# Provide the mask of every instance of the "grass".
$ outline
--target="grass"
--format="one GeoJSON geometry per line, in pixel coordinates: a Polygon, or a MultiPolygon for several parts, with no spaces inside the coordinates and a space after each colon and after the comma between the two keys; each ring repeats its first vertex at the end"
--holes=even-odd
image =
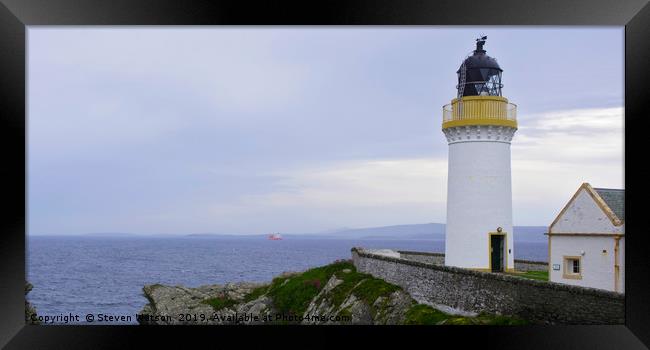
{"type": "Polygon", "coordinates": [[[427,305],[421,304],[415,304],[407,311],[405,320],[403,324],[412,325],[436,325],[449,318],[449,315],[446,314],[427,305]]]}
{"type": "Polygon", "coordinates": [[[508,274],[517,277],[544,281],[548,281],[549,279],[548,275],[548,271],[527,271],[523,272],[510,273],[508,274]]]}
{"type": "MultiPolygon", "coordinates": [[[[222,295],[217,297],[204,300],[203,303],[211,305],[215,311],[217,311],[229,307],[233,306],[241,302],[230,298],[224,295],[222,295]]],[[[268,290],[270,286],[261,286],[254,289],[243,297],[243,303],[249,302],[256,299],[265,294],[268,290]]]]}
{"type": "Polygon", "coordinates": [[[371,305],[380,297],[387,297],[394,292],[401,289],[401,288],[395,285],[386,282],[380,279],[375,278],[369,275],[364,275],[365,279],[352,291],[354,295],[358,297],[362,300],[371,305]]]}
{"type": "Polygon", "coordinates": [[[332,264],[308,270],[301,274],[292,276],[275,278],[268,289],[267,293],[273,300],[274,305],[278,312],[290,315],[303,315],[311,301],[320,291],[325,285],[332,275],[345,269],[355,269],[350,261],[337,261],[332,264]]]}
{"type": "Polygon", "coordinates": [[[251,292],[244,296],[244,302],[249,302],[258,298],[263,295],[269,290],[269,286],[262,286],[254,289],[251,292]]]}
{"type": "Polygon", "coordinates": [[[223,309],[229,307],[236,305],[238,301],[232,299],[224,295],[225,296],[219,296],[217,297],[204,300],[203,303],[207,304],[212,306],[215,311],[218,311],[223,309]]]}
{"type": "Polygon", "coordinates": [[[490,325],[525,325],[527,322],[516,317],[508,316],[485,314],[481,314],[475,317],[467,317],[447,314],[424,304],[414,304],[407,312],[404,324],[409,325],[490,325]]]}
{"type": "MultiPolygon", "coordinates": [[[[373,303],[380,297],[387,297],[395,291],[401,288],[376,278],[368,274],[358,273],[351,261],[337,261],[332,264],[308,270],[301,274],[283,278],[275,278],[266,291],[273,301],[278,312],[290,315],[303,315],[310,303],[324,287],[333,275],[342,282],[330,291],[327,296],[332,305],[337,308],[352,294],[372,307],[373,303]]],[[[343,310],[342,314],[347,314],[350,310],[343,310]]]]}
{"type": "Polygon", "coordinates": [[[352,319],[352,314],[349,307],[344,309],[340,310],[338,314],[336,315],[342,318],[344,317],[350,320],[352,319]]]}
{"type": "Polygon", "coordinates": [[[335,307],[339,307],[351,293],[356,297],[372,307],[372,306],[379,297],[387,297],[393,292],[402,289],[399,287],[388,283],[380,279],[375,278],[369,274],[359,273],[352,266],[349,273],[339,272],[335,273],[337,278],[343,282],[330,292],[330,300],[335,307]]]}

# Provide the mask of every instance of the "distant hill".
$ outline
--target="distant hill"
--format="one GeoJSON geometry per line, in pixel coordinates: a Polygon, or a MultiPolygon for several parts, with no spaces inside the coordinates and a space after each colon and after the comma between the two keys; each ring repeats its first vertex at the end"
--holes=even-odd
{"type": "MultiPolygon", "coordinates": [[[[281,233],[284,238],[307,238],[320,239],[324,238],[339,239],[373,239],[394,240],[414,239],[445,240],[445,224],[437,223],[428,223],[426,224],[414,224],[398,225],[364,228],[344,228],[316,233],[309,234],[281,233]]],[[[171,237],[220,238],[265,238],[268,234],[230,234],[208,233],[197,233],[182,235],[158,235],[154,234],[142,235],[131,233],[91,233],[83,235],[89,237],[171,237]]],[[[543,234],[547,231],[547,226],[514,226],[515,241],[522,242],[546,242],[548,237],[543,234]]]]}
{"type": "MultiPolygon", "coordinates": [[[[320,235],[336,238],[361,239],[432,239],[437,240],[445,238],[445,224],[434,223],[422,224],[398,225],[378,227],[341,230],[320,235]]],[[[544,234],[548,228],[544,226],[514,226],[514,236],[516,241],[539,242],[543,242],[548,239],[544,234]]]]}
{"type": "Polygon", "coordinates": [[[515,241],[524,242],[548,242],[548,236],[543,234],[549,231],[547,226],[514,226],[514,235],[515,241]]]}
{"type": "Polygon", "coordinates": [[[123,233],[117,232],[113,233],[109,232],[102,232],[98,233],[91,233],[83,234],[83,236],[92,237],[136,237],[139,235],[132,233],[123,233]]]}
{"type": "Polygon", "coordinates": [[[230,234],[210,233],[195,233],[191,234],[183,235],[186,237],[198,237],[215,238],[219,237],[220,238],[244,238],[263,237],[267,235],[263,234],[230,234]]]}
{"type": "Polygon", "coordinates": [[[421,239],[445,239],[445,225],[437,223],[429,223],[425,224],[395,225],[391,226],[365,228],[351,229],[346,229],[329,233],[328,236],[339,238],[362,239],[421,239]]]}

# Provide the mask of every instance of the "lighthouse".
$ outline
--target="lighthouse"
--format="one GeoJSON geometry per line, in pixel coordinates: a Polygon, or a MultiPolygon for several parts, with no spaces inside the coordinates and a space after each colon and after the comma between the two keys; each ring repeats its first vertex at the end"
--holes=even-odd
{"type": "Polygon", "coordinates": [[[442,130],[448,142],[448,182],[445,257],[445,265],[492,272],[514,271],[511,172],[511,142],[517,129],[516,106],[502,95],[502,69],[494,58],[487,55],[484,47],[487,37],[476,38],[476,48],[462,63],[458,71],[457,97],[443,107],[442,130]]]}

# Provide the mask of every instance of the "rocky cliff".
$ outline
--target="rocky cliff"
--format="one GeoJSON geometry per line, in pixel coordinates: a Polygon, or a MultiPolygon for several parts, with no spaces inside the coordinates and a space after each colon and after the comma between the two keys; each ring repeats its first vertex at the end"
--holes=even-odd
{"type": "Polygon", "coordinates": [[[520,320],[499,316],[482,315],[478,317],[466,317],[449,315],[425,305],[418,304],[401,288],[366,274],[358,273],[350,261],[337,261],[332,264],[298,273],[284,273],[266,284],[244,283],[235,283],[188,288],[180,286],[148,285],[143,288],[144,295],[149,301],[138,317],[139,324],[521,324],[520,320]]]}
{"type": "MultiPolygon", "coordinates": [[[[35,308],[28,302],[26,298],[25,299],[25,320],[27,324],[40,324],[40,322],[36,319],[37,315],[35,308]]],[[[25,296],[31,291],[33,287],[30,283],[26,282],[25,287],[25,296]]]]}

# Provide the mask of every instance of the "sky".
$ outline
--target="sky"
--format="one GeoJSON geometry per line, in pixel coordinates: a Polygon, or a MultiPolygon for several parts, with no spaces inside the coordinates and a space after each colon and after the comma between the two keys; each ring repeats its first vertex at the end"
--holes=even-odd
{"type": "Polygon", "coordinates": [[[513,224],[548,226],[583,181],[595,187],[624,188],[623,114],[624,27],[371,27],[63,27],[29,26],[28,31],[27,209],[29,234],[40,235],[122,232],[148,234],[223,233],[227,234],[286,233],[313,233],[338,229],[438,222],[445,223],[448,145],[441,129],[442,107],[456,96],[457,70],[463,60],[475,47],[475,37],[487,34],[486,53],[497,59],[503,71],[503,95],[518,106],[518,130],[512,143],[513,224]]]}

